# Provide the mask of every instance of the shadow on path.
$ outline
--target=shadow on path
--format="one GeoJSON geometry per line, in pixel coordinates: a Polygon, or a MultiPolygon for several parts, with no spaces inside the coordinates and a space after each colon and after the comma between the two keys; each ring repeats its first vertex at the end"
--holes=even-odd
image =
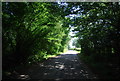
{"type": "Polygon", "coordinates": [[[28,74],[31,80],[32,79],[41,79],[39,80],[50,79],[58,80],[65,79],[94,79],[96,78],[95,75],[86,68],[85,67],[82,62],[78,59],[77,53],[74,51],[70,50],[64,54],[62,54],[58,56],[50,58],[43,63],[41,63],[32,67],[29,69],[28,70],[26,74],[28,74]]]}

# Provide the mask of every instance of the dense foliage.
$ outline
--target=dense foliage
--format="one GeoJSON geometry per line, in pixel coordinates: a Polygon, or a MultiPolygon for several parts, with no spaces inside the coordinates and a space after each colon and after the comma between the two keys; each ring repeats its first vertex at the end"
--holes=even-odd
{"type": "Polygon", "coordinates": [[[63,3],[59,4],[55,3],[43,3],[45,2],[40,3],[36,2],[32,3],[28,2],[16,3],[9,3],[5,2],[7,3],[2,3],[2,27],[3,25],[2,32],[2,41],[3,47],[2,45],[3,53],[3,69],[13,68],[14,67],[18,64],[25,63],[38,62],[44,59],[48,55],[58,54],[59,52],[63,51],[66,46],[67,46],[69,39],[69,38],[68,34],[71,28],[72,28],[75,35],[78,39],[73,41],[73,45],[75,45],[80,48],[81,52],[80,54],[82,58],[99,72],[101,72],[105,70],[106,74],[110,77],[113,76],[117,76],[111,78],[118,78],[119,76],[119,67],[118,69],[119,64],[119,60],[120,36],[120,24],[119,26],[120,18],[120,4],[117,2],[95,3],[97,2],[75,3],[63,3]]]}
{"type": "Polygon", "coordinates": [[[35,3],[37,2],[31,3],[9,3],[5,2],[7,3],[2,3],[3,11],[2,9],[3,14],[2,15],[3,21],[2,25],[3,27],[2,31],[3,45],[3,68],[15,67],[18,63],[18,65],[21,63],[28,63],[40,61],[46,57],[47,55],[58,54],[58,52],[63,51],[66,46],[68,39],[69,28],[63,23],[65,23],[63,15],[61,15],[62,11],[62,9],[55,3],[35,3]]]}
{"type": "MultiPolygon", "coordinates": [[[[105,69],[106,71],[108,76],[109,76],[108,74],[116,76],[114,74],[113,72],[118,72],[116,71],[120,70],[116,68],[116,69],[113,67],[118,67],[119,65],[119,59],[120,55],[119,51],[120,45],[120,24],[119,26],[120,18],[120,5],[118,2],[114,3],[109,2],[107,3],[71,3],[69,4],[75,7],[73,8],[77,9],[73,11],[72,14],[76,14],[78,15],[71,20],[74,20],[74,23],[71,24],[75,27],[74,28],[73,32],[74,31],[76,32],[76,36],[74,36],[79,38],[76,44],[79,44],[81,47],[81,54],[83,58],[86,62],[91,63],[92,66],[96,66],[100,69],[97,71],[103,71],[104,68],[107,68],[105,69]],[[107,71],[109,67],[106,67],[109,66],[113,68],[109,69],[114,71],[111,73],[107,71]],[[104,62],[105,66],[102,65],[104,62]]],[[[116,77],[111,77],[111,78],[115,78],[116,77]]]]}

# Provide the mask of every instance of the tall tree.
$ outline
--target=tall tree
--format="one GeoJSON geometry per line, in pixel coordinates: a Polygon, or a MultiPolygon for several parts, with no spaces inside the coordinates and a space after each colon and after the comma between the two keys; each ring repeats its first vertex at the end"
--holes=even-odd
{"type": "Polygon", "coordinates": [[[14,64],[24,63],[29,61],[33,61],[35,62],[40,61],[48,54],[55,54],[59,52],[59,51],[63,51],[65,44],[66,46],[67,41],[65,42],[63,41],[67,40],[68,33],[69,29],[67,27],[63,26],[64,20],[64,15],[62,14],[63,10],[57,3],[39,3],[35,2],[31,3],[26,2],[18,3],[10,3],[6,2],[2,4],[3,17],[3,35],[3,63],[4,61],[3,67],[7,68],[8,64],[9,64],[14,67],[13,63],[14,64]]]}

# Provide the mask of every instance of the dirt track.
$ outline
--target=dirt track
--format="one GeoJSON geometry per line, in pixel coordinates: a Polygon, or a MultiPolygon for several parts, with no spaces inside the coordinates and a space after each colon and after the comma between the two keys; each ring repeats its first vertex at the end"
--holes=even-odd
{"type": "Polygon", "coordinates": [[[31,80],[32,79],[41,79],[39,80],[48,79],[60,80],[63,79],[94,79],[96,78],[94,74],[80,61],[76,53],[77,52],[75,52],[71,50],[69,51],[64,54],[62,54],[56,57],[51,58],[47,60],[43,63],[41,63],[37,65],[35,65],[29,69],[28,70],[26,74],[28,74],[31,80]]]}

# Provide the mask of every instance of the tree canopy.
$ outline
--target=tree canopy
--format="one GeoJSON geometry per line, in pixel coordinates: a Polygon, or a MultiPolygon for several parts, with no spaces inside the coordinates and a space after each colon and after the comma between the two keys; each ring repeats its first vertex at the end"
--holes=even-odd
{"type": "Polygon", "coordinates": [[[81,55],[85,56],[83,58],[90,57],[89,59],[95,62],[109,62],[114,64],[118,64],[120,43],[120,28],[119,24],[120,20],[120,3],[118,2],[79,2],[69,3],[71,2],[66,3],[62,2],[60,3],[52,2],[54,3],[46,2],[18,2],[20,3],[14,2],[3,2],[2,5],[2,35],[3,65],[3,69],[6,70],[10,68],[14,68],[16,66],[20,64],[29,63],[34,63],[39,62],[46,58],[47,55],[56,55],[60,52],[64,51],[64,50],[68,45],[68,43],[70,39],[69,34],[71,28],[75,35],[70,37],[77,37],[78,39],[73,41],[75,42],[72,44],[77,46],[75,47],[81,47],[81,55]]]}
{"type": "MultiPolygon", "coordinates": [[[[2,4],[3,13],[2,18],[3,16],[3,24],[2,22],[3,28],[2,36],[3,38],[3,61],[5,62],[9,62],[17,64],[25,62],[27,60],[29,60],[29,62],[37,61],[41,61],[47,54],[56,54],[61,51],[63,51],[66,46],[66,42],[68,41],[68,37],[69,29],[66,24],[66,27],[64,23],[64,18],[62,14],[62,9],[55,3],[36,3],[38,2],[30,3],[7,3],[7,2],[2,4]]],[[[3,66],[5,65],[5,69],[7,64],[9,63],[4,63],[3,66]]]]}

